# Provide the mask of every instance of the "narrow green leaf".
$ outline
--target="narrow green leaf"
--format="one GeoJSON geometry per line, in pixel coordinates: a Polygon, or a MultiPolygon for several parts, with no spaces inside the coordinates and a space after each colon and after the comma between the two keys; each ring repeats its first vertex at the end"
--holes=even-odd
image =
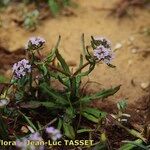
{"type": "Polygon", "coordinates": [[[81,81],[81,76],[76,76],[76,95],[79,96],[80,89],[81,81]]]}
{"type": "Polygon", "coordinates": [[[82,110],[84,111],[82,112],[85,112],[94,116],[97,118],[101,118],[105,117],[107,113],[101,111],[95,108],[86,108],[82,110]]]}
{"type": "Polygon", "coordinates": [[[75,117],[75,110],[73,108],[69,107],[66,109],[66,113],[69,118],[72,119],[75,117]]]}
{"type": "Polygon", "coordinates": [[[83,55],[80,55],[80,59],[79,68],[78,66],[79,70],[83,65],[83,55]]]}
{"type": "Polygon", "coordinates": [[[91,63],[93,64],[90,64],[88,71],[78,74],[78,76],[82,76],[81,77],[89,75],[93,70],[95,67],[95,63],[91,63]]]}
{"type": "Polygon", "coordinates": [[[61,38],[61,36],[59,36],[58,40],[55,46],[48,55],[46,59],[46,62],[49,63],[53,61],[56,55],[55,54],[55,53],[58,48],[61,38]]]}
{"type": "Polygon", "coordinates": [[[83,115],[81,116],[83,116],[89,120],[95,123],[98,123],[99,121],[99,119],[90,114],[89,114],[85,112],[80,113],[83,115]]]}
{"type": "Polygon", "coordinates": [[[142,144],[144,142],[141,140],[138,141],[138,140],[134,141],[128,141],[128,143],[134,145],[136,147],[138,147],[144,150],[150,150],[149,147],[145,146],[142,144]]]}
{"type": "Polygon", "coordinates": [[[63,0],[63,5],[65,6],[69,6],[70,2],[70,0],[63,0]]]}
{"type": "Polygon", "coordinates": [[[73,101],[76,96],[77,87],[76,86],[76,77],[72,77],[74,78],[70,78],[70,82],[71,86],[70,84],[71,92],[71,97],[70,95],[71,99],[71,101],[72,99],[73,101]]]}
{"type": "Polygon", "coordinates": [[[82,43],[82,47],[84,58],[87,54],[85,43],[85,40],[84,35],[83,33],[81,39],[82,43]]]}
{"type": "Polygon", "coordinates": [[[77,132],[78,134],[86,132],[93,132],[95,130],[92,129],[85,128],[77,130],[77,132]]]}
{"type": "Polygon", "coordinates": [[[5,76],[1,75],[0,76],[0,83],[4,83],[8,80],[7,79],[5,76]]]}
{"type": "Polygon", "coordinates": [[[2,139],[6,139],[7,141],[8,137],[8,132],[6,123],[4,123],[3,119],[0,115],[0,136],[2,139]]]}
{"type": "Polygon", "coordinates": [[[68,77],[64,78],[60,76],[62,75],[58,75],[57,78],[62,84],[69,88],[70,88],[70,85],[69,82],[70,84],[69,79],[68,77]]]}
{"type": "Polygon", "coordinates": [[[42,126],[38,120],[37,124],[38,126],[38,130],[42,130],[42,126]]]}
{"type": "Polygon", "coordinates": [[[71,125],[64,122],[63,125],[64,132],[65,136],[66,136],[71,139],[75,139],[75,132],[73,126],[71,126],[71,125]]]}
{"type": "Polygon", "coordinates": [[[27,122],[34,130],[35,131],[37,131],[37,129],[30,119],[28,119],[30,118],[26,116],[26,115],[19,111],[22,116],[24,117],[27,122]]]}
{"type": "Polygon", "coordinates": [[[120,88],[121,85],[118,86],[107,90],[105,90],[101,91],[96,93],[97,94],[91,94],[93,95],[86,96],[80,99],[80,102],[84,103],[89,102],[92,100],[99,99],[107,98],[108,97],[115,94],[120,88]]]}
{"type": "Polygon", "coordinates": [[[40,86],[42,90],[50,96],[51,96],[57,101],[54,101],[58,104],[64,105],[68,104],[68,102],[63,96],[63,95],[57,92],[52,89],[50,89],[46,83],[42,83],[40,86]]]}
{"type": "Polygon", "coordinates": [[[57,58],[58,59],[60,63],[62,68],[63,68],[64,72],[68,73],[69,74],[70,74],[70,70],[69,67],[64,59],[60,54],[58,51],[58,48],[55,53],[57,58]]]}
{"type": "Polygon", "coordinates": [[[42,63],[42,65],[41,69],[43,70],[44,76],[47,75],[48,71],[44,63],[42,63]]]}
{"type": "Polygon", "coordinates": [[[59,130],[61,130],[63,123],[62,119],[59,118],[59,120],[57,128],[59,130]]]}
{"type": "Polygon", "coordinates": [[[48,4],[53,15],[56,15],[59,11],[59,7],[56,1],[54,0],[48,0],[48,4]]]}
{"type": "Polygon", "coordinates": [[[113,68],[117,67],[111,64],[106,64],[110,67],[113,68]]]}
{"type": "Polygon", "coordinates": [[[47,108],[53,108],[57,107],[56,104],[52,103],[54,102],[50,102],[46,101],[48,102],[41,102],[39,103],[47,108]]]}
{"type": "MultiPolygon", "coordinates": [[[[118,149],[121,150],[131,150],[136,147],[137,147],[137,146],[131,143],[126,143],[128,144],[124,144],[121,148],[118,149]]],[[[140,139],[137,140],[133,142],[137,144],[142,144],[143,141],[140,139]]],[[[148,150],[148,149],[147,148],[147,150],[148,150]]]]}

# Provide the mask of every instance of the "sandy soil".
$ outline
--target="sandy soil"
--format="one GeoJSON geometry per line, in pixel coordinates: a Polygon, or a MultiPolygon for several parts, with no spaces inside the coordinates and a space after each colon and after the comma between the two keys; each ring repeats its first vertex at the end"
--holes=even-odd
{"type": "MultiPolygon", "coordinates": [[[[117,52],[116,50],[114,63],[117,67],[114,69],[110,68],[105,65],[98,65],[93,73],[89,76],[90,80],[102,83],[100,88],[113,86],[117,85],[122,84],[121,90],[117,93],[115,97],[111,98],[112,100],[117,101],[121,99],[128,98],[128,102],[131,103],[135,101],[143,95],[149,92],[150,89],[143,90],[141,87],[141,83],[150,83],[150,38],[147,36],[139,34],[138,33],[142,28],[150,26],[149,14],[148,10],[134,9],[134,16],[131,18],[126,17],[126,18],[120,20],[112,16],[108,16],[109,11],[103,10],[100,9],[104,7],[107,8],[112,8],[113,4],[115,0],[108,1],[104,0],[77,0],[79,7],[73,10],[75,15],[67,17],[65,16],[59,16],[56,18],[51,18],[44,21],[39,25],[38,29],[34,32],[29,32],[22,28],[12,21],[12,18],[16,17],[15,14],[19,8],[13,9],[8,9],[6,14],[0,15],[4,25],[5,26],[0,28],[0,46],[6,49],[11,52],[22,48],[25,44],[29,37],[37,35],[41,36],[45,38],[47,42],[47,48],[46,52],[54,45],[57,39],[58,35],[62,35],[62,39],[60,47],[61,52],[68,61],[78,64],[79,58],[80,53],[82,48],[80,39],[83,32],[86,38],[86,43],[88,44],[91,35],[96,36],[104,36],[111,40],[114,48],[117,43],[122,43],[122,47],[117,52]]],[[[4,58],[1,49],[0,51],[0,59],[4,58]]],[[[92,86],[93,89],[98,90],[97,86],[92,86]]],[[[11,55],[10,55],[6,58],[10,60],[11,55]]],[[[18,53],[18,60],[20,55],[18,53]]]]}

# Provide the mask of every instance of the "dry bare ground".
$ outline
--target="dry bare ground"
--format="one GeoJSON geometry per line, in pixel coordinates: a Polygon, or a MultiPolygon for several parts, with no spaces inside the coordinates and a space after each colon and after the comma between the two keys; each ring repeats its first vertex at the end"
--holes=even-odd
{"type": "MultiPolygon", "coordinates": [[[[138,33],[142,30],[150,26],[149,13],[149,9],[143,9],[135,8],[132,12],[132,17],[127,17],[121,20],[109,15],[111,10],[102,8],[112,8],[116,0],[107,1],[105,0],[77,0],[78,6],[77,8],[72,10],[74,15],[68,16],[62,15],[55,18],[49,18],[41,22],[36,31],[32,32],[27,31],[23,28],[19,27],[17,23],[13,21],[17,15],[19,8],[14,7],[8,8],[6,12],[1,14],[1,19],[3,23],[3,27],[0,28],[0,67],[1,73],[9,74],[9,70],[11,65],[16,61],[20,59],[25,55],[22,49],[29,37],[37,35],[45,38],[47,42],[47,48],[45,51],[45,55],[55,43],[59,34],[62,36],[62,42],[60,46],[61,52],[71,65],[75,66],[78,62],[81,51],[81,45],[80,38],[82,33],[85,33],[86,43],[88,44],[91,35],[96,36],[104,36],[111,40],[114,47],[119,45],[119,49],[116,51],[115,56],[114,65],[116,65],[116,69],[111,69],[104,65],[98,65],[93,73],[89,76],[89,80],[100,83],[100,86],[93,84],[88,90],[97,90],[101,88],[108,87],[121,84],[122,86],[120,91],[113,98],[109,98],[110,101],[116,102],[124,98],[128,98],[128,103],[133,105],[134,109],[138,112],[138,109],[149,109],[150,100],[149,96],[150,92],[150,49],[150,37],[138,33]],[[147,101],[146,106],[142,106],[145,101],[147,101]],[[19,52],[12,53],[17,50],[19,52]],[[146,99],[146,95],[148,95],[146,99]]],[[[108,103],[100,104],[102,103],[95,103],[96,106],[101,107],[109,105],[110,109],[115,109],[114,104],[112,106],[108,103]]]]}

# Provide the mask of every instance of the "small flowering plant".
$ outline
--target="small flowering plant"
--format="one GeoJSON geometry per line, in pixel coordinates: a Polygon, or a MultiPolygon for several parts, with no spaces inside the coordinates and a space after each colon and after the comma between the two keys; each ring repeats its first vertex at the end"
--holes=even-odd
{"type": "Polygon", "coordinates": [[[3,107],[1,113],[6,119],[0,116],[0,120],[4,125],[6,121],[9,125],[0,127],[0,131],[2,131],[1,138],[6,139],[20,137],[17,141],[19,147],[24,147],[24,143],[28,139],[39,140],[43,139],[42,134],[49,134],[45,137],[55,141],[63,138],[75,139],[83,136],[92,137],[98,140],[100,139],[95,134],[96,130],[101,135],[101,131],[99,128],[104,122],[107,113],[94,108],[89,105],[93,100],[102,100],[115,94],[120,89],[120,85],[109,89],[104,89],[96,93],[88,95],[83,92],[82,85],[82,78],[90,74],[98,63],[102,62],[111,67],[116,67],[111,64],[114,57],[110,42],[105,38],[91,36],[91,45],[85,46],[84,35],[82,35],[82,39],[83,53],[80,57],[79,67],[73,72],[72,70],[60,53],[58,49],[61,38],[60,36],[55,46],[45,58],[41,53],[41,50],[46,43],[44,39],[40,37],[33,37],[29,39],[26,48],[27,58],[15,63],[12,70],[13,73],[10,85],[3,90],[3,94],[10,99],[8,104],[3,107]],[[55,82],[58,82],[64,88],[61,90],[54,88],[55,82]],[[18,127],[25,126],[27,129],[21,135],[18,127]],[[21,139],[22,135],[30,135],[26,138],[21,139]],[[14,126],[12,129],[10,125],[14,126]]]}

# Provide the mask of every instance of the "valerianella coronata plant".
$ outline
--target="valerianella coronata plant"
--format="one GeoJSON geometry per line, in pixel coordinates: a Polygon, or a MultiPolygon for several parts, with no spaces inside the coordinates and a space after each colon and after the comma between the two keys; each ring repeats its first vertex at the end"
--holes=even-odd
{"type": "Polygon", "coordinates": [[[48,133],[50,137],[53,141],[57,141],[56,140],[61,138],[62,136],[62,135],[59,130],[54,128],[55,127],[47,127],[46,129],[46,133],[48,133]]]}
{"type": "Polygon", "coordinates": [[[102,61],[106,63],[106,64],[110,64],[112,60],[114,57],[114,55],[111,49],[111,45],[110,41],[105,38],[101,37],[96,37],[98,38],[94,38],[95,45],[94,52],[94,56],[100,61],[102,61]]]}
{"type": "Polygon", "coordinates": [[[19,79],[26,75],[26,74],[31,72],[31,66],[28,60],[24,59],[22,59],[22,60],[14,64],[12,69],[13,71],[14,78],[19,79]]]}
{"type": "Polygon", "coordinates": [[[44,45],[45,41],[45,39],[41,37],[31,37],[28,41],[26,47],[24,47],[28,50],[35,50],[40,48],[44,45]]]}

